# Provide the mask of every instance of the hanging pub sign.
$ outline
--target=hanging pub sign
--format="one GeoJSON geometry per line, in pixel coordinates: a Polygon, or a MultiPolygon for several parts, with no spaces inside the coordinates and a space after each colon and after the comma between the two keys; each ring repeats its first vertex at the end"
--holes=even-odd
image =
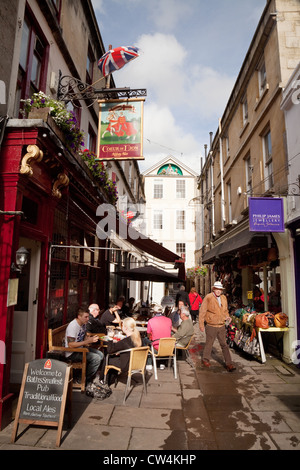
{"type": "Polygon", "coordinates": [[[250,231],[261,232],[285,232],[284,222],[283,198],[255,197],[249,197],[249,219],[250,231]]]}
{"type": "Polygon", "coordinates": [[[143,110],[144,98],[133,98],[124,100],[98,100],[99,106],[98,150],[97,151],[97,157],[101,160],[125,160],[129,159],[144,160],[143,153],[143,110]]]}

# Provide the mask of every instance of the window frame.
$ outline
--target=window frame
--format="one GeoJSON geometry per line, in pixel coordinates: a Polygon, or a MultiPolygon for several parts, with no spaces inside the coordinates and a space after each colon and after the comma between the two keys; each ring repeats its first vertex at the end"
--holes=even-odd
{"type": "Polygon", "coordinates": [[[153,199],[163,199],[164,188],[163,185],[163,180],[161,179],[155,179],[153,183],[153,199]]]}
{"type": "Polygon", "coordinates": [[[26,49],[26,59],[21,64],[21,55],[20,58],[18,68],[18,76],[16,90],[15,114],[20,116],[21,99],[29,99],[32,93],[41,91],[45,92],[46,88],[47,76],[49,57],[49,44],[38,23],[29,10],[26,10],[24,18],[22,36],[23,37],[25,22],[29,30],[28,37],[28,41],[26,49]],[[37,38],[41,43],[43,47],[43,54],[40,58],[40,67],[39,80],[36,85],[32,80],[32,74],[34,57],[38,55],[38,51],[36,50],[37,38]]]}
{"type": "Polygon", "coordinates": [[[154,210],[153,215],[153,230],[163,230],[163,211],[161,210],[154,210]]]}
{"type": "Polygon", "coordinates": [[[176,199],[185,199],[186,197],[186,180],[184,179],[176,179],[176,199]],[[183,187],[181,188],[178,187],[181,185],[183,185],[183,187]]]}
{"type": "Polygon", "coordinates": [[[179,210],[176,210],[176,230],[185,230],[186,224],[186,211],[181,209],[177,209],[179,210]]]}
{"type": "Polygon", "coordinates": [[[262,135],[263,147],[263,151],[264,173],[264,180],[265,190],[268,191],[274,186],[273,163],[272,149],[272,145],[271,130],[269,129],[262,135]]]}

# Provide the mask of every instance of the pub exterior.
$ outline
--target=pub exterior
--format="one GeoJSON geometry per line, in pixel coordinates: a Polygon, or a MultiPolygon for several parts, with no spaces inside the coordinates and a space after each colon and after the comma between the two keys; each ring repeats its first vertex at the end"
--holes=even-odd
{"type": "MultiPolygon", "coordinates": [[[[159,259],[174,265],[180,257],[139,233],[134,228],[128,229],[128,219],[123,215],[120,200],[131,206],[145,203],[144,187],[136,160],[101,162],[95,166],[99,109],[98,100],[106,96],[104,92],[86,96],[82,103],[79,88],[91,90],[96,82],[99,89],[108,92],[115,89],[113,77],[107,84],[97,68],[97,61],[105,52],[91,1],[51,0],[3,0],[1,4],[0,33],[4,52],[0,64],[0,255],[0,430],[11,422],[13,401],[19,390],[25,364],[33,360],[45,357],[48,348],[47,339],[48,328],[55,328],[73,319],[79,306],[97,302],[102,310],[119,295],[135,295],[142,299],[145,292],[142,284],[134,286],[117,274],[120,269],[136,267],[148,260],[159,259]],[[103,235],[98,229],[103,206],[113,213],[112,226],[116,227],[113,236],[108,232],[103,235]],[[56,119],[59,112],[65,119],[63,125],[56,119]],[[74,30],[79,32],[74,41],[74,30]]],[[[119,97],[112,91],[114,99],[119,97]]]]}

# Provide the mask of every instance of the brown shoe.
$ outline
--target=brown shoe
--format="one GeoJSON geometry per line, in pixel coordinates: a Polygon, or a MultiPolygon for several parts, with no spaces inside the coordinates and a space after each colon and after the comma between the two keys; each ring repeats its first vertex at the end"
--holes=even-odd
{"type": "Polygon", "coordinates": [[[203,360],[202,362],[203,366],[207,367],[208,369],[210,366],[210,362],[206,360],[203,360]]]}
{"type": "Polygon", "coordinates": [[[226,365],[226,368],[228,372],[232,372],[237,369],[236,368],[233,364],[228,364],[230,365],[226,365]]]}

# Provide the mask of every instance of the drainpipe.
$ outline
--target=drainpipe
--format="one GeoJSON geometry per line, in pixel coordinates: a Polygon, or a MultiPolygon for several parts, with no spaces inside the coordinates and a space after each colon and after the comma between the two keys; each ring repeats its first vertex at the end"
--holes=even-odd
{"type": "Polygon", "coordinates": [[[214,200],[214,187],[213,170],[214,162],[212,149],[213,133],[214,132],[210,132],[210,148],[209,155],[211,159],[210,165],[211,169],[211,211],[212,231],[212,237],[215,237],[215,219],[214,200]]]}
{"type": "Polygon", "coordinates": [[[219,119],[219,137],[220,157],[220,169],[221,189],[221,230],[224,230],[225,220],[225,210],[224,189],[224,182],[223,161],[222,141],[221,134],[221,119],[219,119]]]}
{"type": "Polygon", "coordinates": [[[214,160],[213,155],[211,150],[210,154],[211,158],[211,202],[212,208],[211,206],[212,216],[212,236],[215,237],[215,216],[214,199],[215,201],[214,194],[214,183],[213,172],[214,160]]]}

